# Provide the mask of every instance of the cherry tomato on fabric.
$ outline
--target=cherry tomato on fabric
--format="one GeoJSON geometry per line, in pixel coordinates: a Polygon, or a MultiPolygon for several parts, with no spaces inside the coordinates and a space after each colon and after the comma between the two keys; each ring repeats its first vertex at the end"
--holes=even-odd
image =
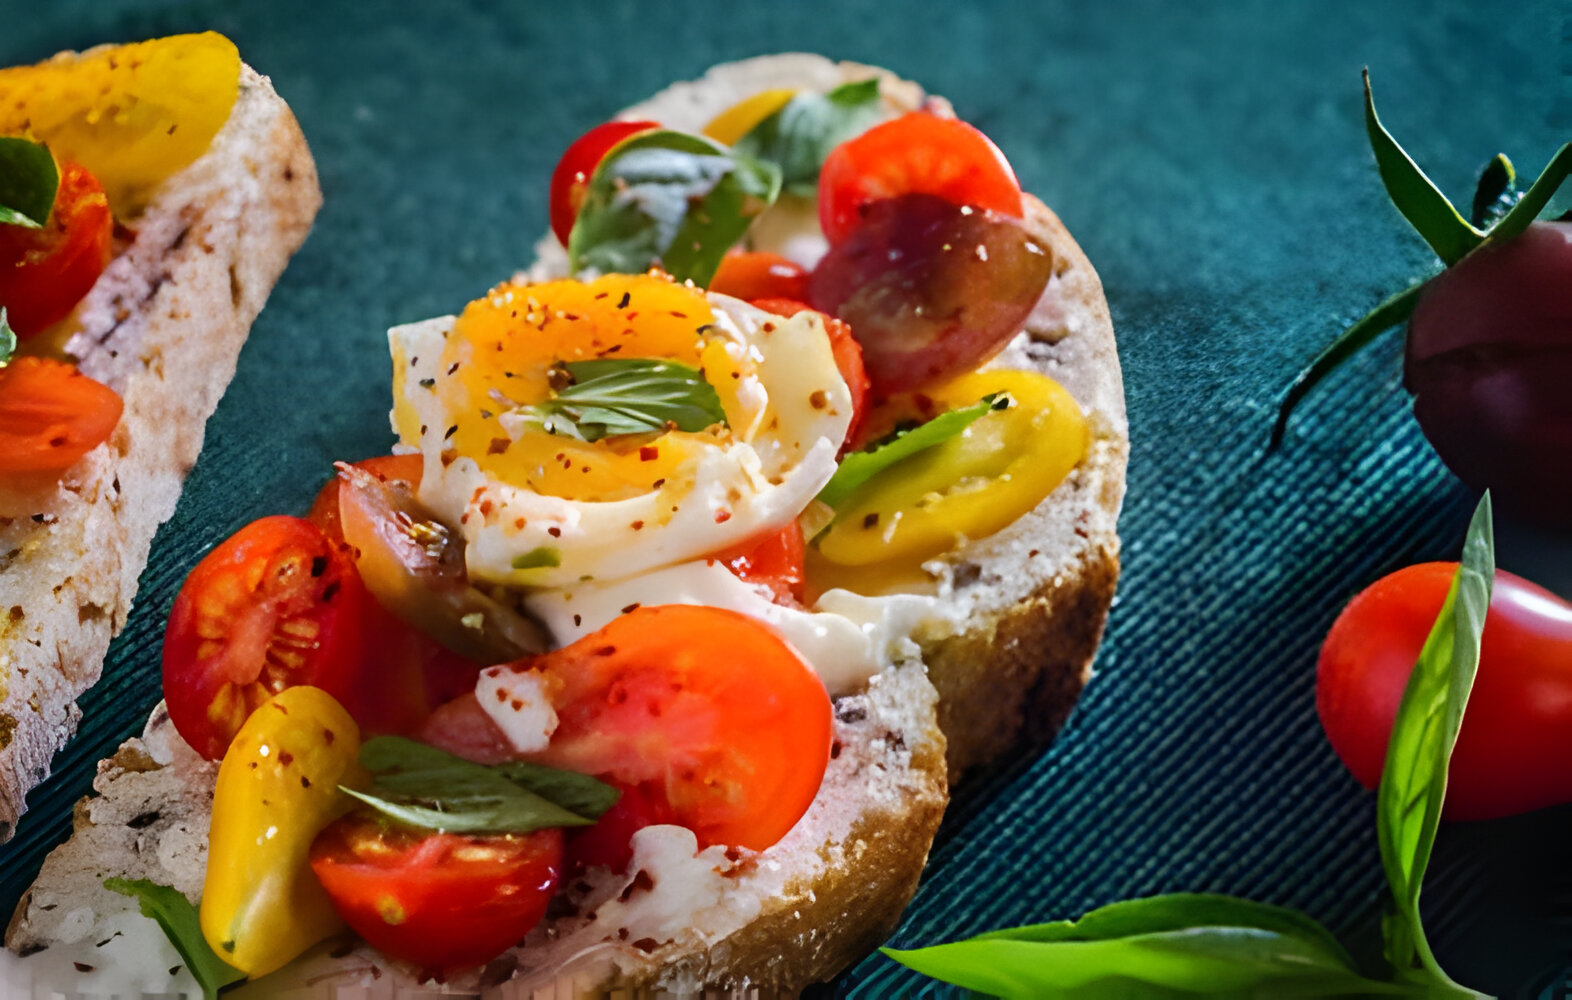
{"type": "MultiPolygon", "coordinates": [[[[1479,667],[1451,761],[1443,815],[1450,819],[1481,819],[1506,816],[1572,800],[1572,604],[1509,572],[1498,571],[1483,634],[1479,667]]],[[[1410,673],[1441,608],[1458,564],[1428,563],[1402,569],[1377,581],[1354,598],[1335,622],[1322,647],[1317,673],[1317,709],[1330,743],[1354,776],[1369,789],[1379,784],[1394,719],[1410,673]]]]}
{"type": "Polygon", "coordinates": [[[1001,349],[1020,331],[1048,285],[1054,268],[1051,250],[1037,242],[1017,221],[990,211],[968,210],[928,194],[910,194],[871,203],[860,225],[821,259],[809,279],[809,303],[849,323],[862,349],[863,357],[876,397],[912,390],[975,369],[1001,349]]]}
{"type": "Polygon", "coordinates": [[[834,246],[855,231],[870,203],[909,194],[931,194],[952,204],[986,210],[1017,219],[1022,216],[1021,188],[1011,167],[997,147],[979,130],[960,120],[918,110],[872,128],[832,150],[821,169],[818,191],[820,222],[825,238],[834,246]]]}
{"type": "Polygon", "coordinates": [[[749,539],[734,547],[717,553],[712,557],[723,564],[742,580],[769,588],[776,603],[797,607],[803,603],[805,591],[805,543],[802,527],[793,519],[784,528],[749,539]]]}
{"type": "Polygon", "coordinates": [[[25,355],[0,368],[0,472],[8,475],[57,474],[64,471],[110,437],[123,412],[123,401],[113,390],[81,373],[73,364],[25,355]]]}
{"type": "MultiPolygon", "coordinates": [[[[819,789],[829,757],[833,720],[829,697],[814,670],[772,629],[736,612],[703,606],[639,607],[564,648],[513,664],[508,669],[541,671],[559,721],[548,747],[528,759],[600,777],[621,787],[638,786],[668,807],[671,821],[694,830],[701,848],[715,843],[763,850],[786,834],[806,810],[819,789]]],[[[418,738],[469,759],[493,764],[511,755],[505,739],[471,693],[438,710],[418,738]]]]}
{"type": "Polygon", "coordinates": [[[612,147],[635,134],[659,127],[659,123],[648,121],[613,121],[604,123],[589,130],[570,145],[554,170],[550,184],[549,203],[550,222],[554,233],[563,246],[567,246],[584,194],[594,170],[612,147]]]}
{"type": "MultiPolygon", "coordinates": [[[[838,371],[847,385],[851,395],[853,414],[842,450],[855,445],[866,412],[870,381],[864,364],[862,349],[848,323],[822,312],[825,318],[825,325],[838,371]]],[[[800,301],[786,298],[761,298],[753,302],[758,308],[788,317],[811,307],[800,301]]]]}
{"type": "Polygon", "coordinates": [[[563,833],[555,828],[522,835],[462,835],[425,830],[388,822],[366,810],[357,810],[325,828],[312,845],[309,863],[342,919],[365,940],[389,956],[419,966],[425,978],[479,966],[518,943],[543,917],[563,866],[563,833]]]}
{"type": "Polygon", "coordinates": [[[710,291],[753,302],[762,299],[803,300],[807,293],[807,272],[798,264],[778,254],[753,251],[742,251],[725,254],[709,286],[710,291]]]}
{"type": "Polygon", "coordinates": [[[55,202],[48,221],[39,229],[0,223],[0,306],[6,309],[9,324],[19,337],[26,338],[65,318],[91,289],[109,263],[114,220],[104,191],[92,174],[76,163],[67,163],[62,170],[55,202]]]}
{"type": "Polygon", "coordinates": [[[342,701],[347,699],[362,652],[365,605],[370,599],[344,550],[306,520],[272,515],[250,523],[213,550],[190,573],[175,600],[165,635],[162,665],[163,687],[171,719],[183,738],[205,758],[221,759],[235,734],[256,707],[291,686],[313,685],[342,701]]]}
{"type": "Polygon", "coordinates": [[[578,872],[595,866],[604,866],[615,872],[624,871],[632,857],[631,839],[637,831],[647,826],[678,822],[659,787],[626,785],[609,780],[621,793],[619,799],[594,825],[566,830],[566,850],[570,872],[578,872]]]}

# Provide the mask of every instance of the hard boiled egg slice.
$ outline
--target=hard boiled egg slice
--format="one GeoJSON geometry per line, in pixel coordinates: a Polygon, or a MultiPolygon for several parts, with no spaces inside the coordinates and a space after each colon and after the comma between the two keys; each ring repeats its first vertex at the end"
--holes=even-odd
{"type": "Polygon", "coordinates": [[[468,571],[476,579],[514,585],[556,587],[625,577],[708,554],[783,525],[797,515],[828,480],[851,416],[850,394],[836,367],[820,317],[808,311],[786,320],[724,296],[712,296],[655,274],[503,285],[468,306],[462,315],[390,330],[394,367],[393,425],[402,445],[421,451],[425,459],[419,499],[465,536],[468,571]],[[522,415],[554,395],[552,370],[564,362],[604,358],[664,359],[697,368],[719,397],[726,421],[697,431],[670,429],[584,441],[542,429],[522,415]]]}

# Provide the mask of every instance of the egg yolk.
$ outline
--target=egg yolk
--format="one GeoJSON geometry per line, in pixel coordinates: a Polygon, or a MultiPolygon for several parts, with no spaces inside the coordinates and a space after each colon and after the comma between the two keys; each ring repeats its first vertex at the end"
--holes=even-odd
{"type": "Polygon", "coordinates": [[[498,419],[503,413],[552,398],[551,369],[563,362],[610,358],[671,360],[700,369],[718,393],[731,428],[745,426],[751,417],[738,392],[754,373],[753,361],[713,327],[715,316],[702,292],[657,273],[642,275],[609,275],[587,283],[569,280],[538,284],[505,283],[466,307],[446,341],[441,360],[443,376],[434,388],[450,421],[443,450],[472,458],[490,478],[547,495],[581,501],[616,501],[676,485],[690,476],[693,463],[707,446],[724,445],[732,434],[727,424],[692,433],[678,430],[610,436],[591,443],[534,429],[513,438],[498,419]]]}

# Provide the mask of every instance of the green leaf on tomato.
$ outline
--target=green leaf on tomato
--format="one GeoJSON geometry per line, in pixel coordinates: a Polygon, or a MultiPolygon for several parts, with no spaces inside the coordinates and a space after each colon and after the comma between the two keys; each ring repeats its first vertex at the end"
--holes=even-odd
{"type": "Polygon", "coordinates": [[[144,879],[107,878],[103,883],[106,889],[137,899],[141,913],[157,922],[203,991],[206,1000],[214,1000],[222,987],[246,979],[246,974],[224,962],[208,944],[201,930],[197,908],[178,890],[144,879]]]}
{"type": "Polygon", "coordinates": [[[0,137],[0,224],[18,225],[27,228],[41,228],[48,218],[58,191],[59,173],[53,157],[44,145],[17,137],[0,137]]]}
{"type": "Polygon", "coordinates": [[[366,741],[360,752],[360,763],[374,775],[371,789],[363,792],[340,785],[342,791],[397,821],[424,828],[462,834],[526,833],[541,829],[592,825],[618,800],[619,791],[586,775],[515,762],[498,766],[476,764],[436,748],[403,737],[381,736],[366,741]]]}
{"type": "Polygon", "coordinates": [[[1312,996],[1393,993],[1393,986],[1364,978],[1337,940],[1317,922],[1295,911],[1226,896],[1203,894],[1172,894],[1110,904],[1072,921],[1061,921],[990,933],[959,942],[910,951],[884,950],[885,954],[925,975],[972,990],[1006,998],[1170,997],[1175,995],[1244,996],[1312,996]]]}
{"type": "Polygon", "coordinates": [[[1397,908],[1394,918],[1386,921],[1387,956],[1400,977],[1425,981],[1472,996],[1442,971],[1425,938],[1418,905],[1422,880],[1433,847],[1445,795],[1448,766],[1479,664],[1481,638],[1495,575],[1491,501],[1487,491],[1476,510],[1466,536],[1459,570],[1406,686],[1393,728],[1377,798],[1377,831],[1383,865],[1397,908]]]}
{"type": "Polygon", "coordinates": [[[960,435],[970,425],[992,410],[1005,409],[1014,404],[1006,393],[991,393],[973,405],[941,414],[918,426],[900,431],[888,438],[862,450],[845,455],[836,471],[815,499],[832,508],[839,508],[861,487],[888,468],[905,459],[960,435]]]}
{"type": "Polygon", "coordinates": [[[1367,70],[1364,77],[1366,127],[1381,178],[1394,205],[1448,266],[1455,263],[1483,241],[1485,234],[1469,224],[1384,127],[1377,116],[1367,70]]]}
{"type": "Polygon", "coordinates": [[[568,243],[570,268],[575,274],[590,268],[603,273],[642,273],[657,264],[677,279],[708,285],[727,250],[741,238],[754,218],[778,198],[782,174],[774,164],[759,161],[702,137],[664,129],[640,133],[616,145],[599,164],[590,180],[568,243]]]}
{"type": "Polygon", "coordinates": [[[590,442],[621,434],[659,432],[670,426],[693,433],[727,421],[718,395],[698,368],[665,359],[602,359],[561,363],[557,366],[571,382],[546,401],[513,410],[526,427],[590,442]]]}
{"type": "Polygon", "coordinates": [[[779,110],[762,120],[733,146],[733,151],[776,165],[781,171],[783,188],[788,194],[811,197],[816,194],[820,169],[830,151],[843,142],[860,134],[881,119],[881,98],[877,78],[842,85],[827,93],[798,92],[779,110]]]}
{"type": "Polygon", "coordinates": [[[0,306],[0,366],[4,366],[11,358],[17,347],[17,336],[8,323],[5,309],[0,306]]]}

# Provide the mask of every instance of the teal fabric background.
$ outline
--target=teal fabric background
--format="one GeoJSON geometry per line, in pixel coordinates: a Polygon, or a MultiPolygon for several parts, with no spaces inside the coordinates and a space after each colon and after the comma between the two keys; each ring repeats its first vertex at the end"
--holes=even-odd
{"type": "MultiPolygon", "coordinates": [[[[1216,890],[1304,908],[1357,943],[1370,940],[1381,881],[1370,796],[1346,776],[1322,737],[1312,704],[1316,647],[1343,602],[1382,573],[1415,560],[1454,556],[1473,499],[1438,464],[1408,413],[1397,335],[1388,335],[1309,400],[1280,453],[1264,454],[1274,399],[1298,367],[1349,321],[1435,264],[1385,200],[1362,131],[1359,68],[1370,66],[1386,123],[1449,194],[1466,201],[1478,167],[1502,149],[1531,177],[1572,132],[1572,10],[1566,3],[1047,3],[760,5],[734,2],[545,4],[164,0],[0,0],[0,64],[34,61],[60,49],[210,27],[228,33],[294,106],[318,160],[327,205],[256,326],[174,519],[159,533],[130,625],[113,647],[103,683],[83,700],[85,723],[0,857],[0,906],[9,909],[89,786],[95,761],[138,728],[157,695],[158,638],[175,590],[202,552],[257,515],[303,511],[335,461],[387,450],[388,325],[453,311],[528,260],[545,223],[546,179],[563,147],[609,113],[722,60],[796,48],[885,65],[943,95],[1006,150],[1025,185],[1058,210],[1101,273],[1120,340],[1133,446],[1124,519],[1125,571],[1094,680],[1066,731],[1050,751],[959,788],[922,887],[895,940],[910,947],[1022,922],[1068,917],[1114,899],[1171,890],[1216,890]]],[[[1459,980],[1506,995],[1547,995],[1572,943],[1572,813],[1564,808],[1513,821],[1446,828],[1426,898],[1441,957],[1459,980]]],[[[1572,594],[1572,545],[1503,524],[1501,564],[1572,594]]],[[[830,991],[864,997],[938,990],[876,955],[848,972],[830,991]]]]}

